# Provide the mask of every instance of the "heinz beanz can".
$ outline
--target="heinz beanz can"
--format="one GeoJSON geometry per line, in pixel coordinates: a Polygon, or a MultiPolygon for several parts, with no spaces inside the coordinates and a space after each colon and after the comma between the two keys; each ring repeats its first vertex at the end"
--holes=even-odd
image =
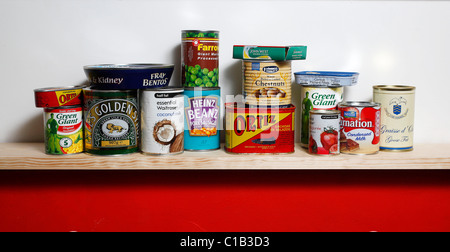
{"type": "Polygon", "coordinates": [[[105,155],[114,155],[134,153],[138,151],[139,145],[140,120],[139,115],[139,108],[137,90],[95,90],[88,88],[83,89],[84,94],[85,136],[85,149],[88,154],[105,155]]]}
{"type": "Polygon", "coordinates": [[[200,151],[213,150],[220,149],[220,133],[219,129],[220,113],[220,88],[185,88],[184,95],[185,118],[184,137],[184,146],[185,150],[200,151]]]}
{"type": "Polygon", "coordinates": [[[184,87],[219,87],[219,31],[182,30],[181,58],[181,80],[184,87]]]}
{"type": "Polygon", "coordinates": [[[147,154],[159,155],[166,154],[175,154],[182,153],[184,149],[184,97],[182,88],[162,88],[158,89],[140,90],[141,124],[141,149],[142,153],[147,154]]]}
{"type": "Polygon", "coordinates": [[[415,86],[391,85],[378,85],[373,87],[373,101],[381,104],[381,127],[380,150],[387,151],[409,151],[413,150],[414,122],[415,96],[415,86]]]}
{"type": "Polygon", "coordinates": [[[73,154],[81,153],[84,149],[83,142],[83,131],[82,106],[65,106],[67,107],[49,108],[45,108],[44,111],[45,144],[46,154],[56,155],[73,154]]]}
{"type": "Polygon", "coordinates": [[[336,155],[340,154],[339,134],[340,122],[340,112],[337,110],[314,110],[310,112],[310,132],[309,149],[309,153],[313,154],[322,155],[336,155]]]}

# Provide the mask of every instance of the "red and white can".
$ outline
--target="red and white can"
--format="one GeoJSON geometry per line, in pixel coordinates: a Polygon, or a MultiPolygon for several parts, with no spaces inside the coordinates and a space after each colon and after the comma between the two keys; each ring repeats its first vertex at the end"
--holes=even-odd
{"type": "Polygon", "coordinates": [[[309,153],[313,154],[322,155],[336,155],[340,154],[339,136],[340,120],[340,112],[337,110],[314,110],[310,112],[310,129],[309,133],[310,137],[309,142],[309,153]]]}
{"type": "Polygon", "coordinates": [[[380,119],[381,115],[379,103],[351,101],[349,102],[344,102],[337,104],[341,114],[340,141],[341,153],[354,154],[374,154],[379,151],[380,141],[380,119]]]}

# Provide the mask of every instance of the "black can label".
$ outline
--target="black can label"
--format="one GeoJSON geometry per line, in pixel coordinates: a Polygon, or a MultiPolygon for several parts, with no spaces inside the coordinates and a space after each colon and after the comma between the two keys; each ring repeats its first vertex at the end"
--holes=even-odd
{"type": "Polygon", "coordinates": [[[125,148],[125,149],[138,147],[139,131],[139,114],[136,98],[131,98],[129,99],[107,99],[109,100],[100,99],[91,101],[85,111],[86,129],[86,140],[85,142],[87,151],[91,149],[99,150],[100,149],[125,148]]]}

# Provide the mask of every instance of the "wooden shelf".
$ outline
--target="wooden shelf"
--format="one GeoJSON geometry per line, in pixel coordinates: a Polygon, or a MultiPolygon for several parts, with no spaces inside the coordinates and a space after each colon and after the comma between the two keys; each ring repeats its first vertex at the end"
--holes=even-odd
{"type": "Polygon", "coordinates": [[[294,154],[248,154],[240,155],[226,153],[223,149],[209,152],[186,152],[177,155],[163,156],[150,156],[139,153],[117,156],[96,156],[85,154],[80,154],[65,156],[59,156],[45,155],[43,143],[0,143],[0,170],[446,170],[450,170],[450,144],[417,144],[413,152],[382,152],[372,155],[351,155],[343,154],[336,156],[322,156],[310,155],[302,147],[297,147],[294,154]]]}

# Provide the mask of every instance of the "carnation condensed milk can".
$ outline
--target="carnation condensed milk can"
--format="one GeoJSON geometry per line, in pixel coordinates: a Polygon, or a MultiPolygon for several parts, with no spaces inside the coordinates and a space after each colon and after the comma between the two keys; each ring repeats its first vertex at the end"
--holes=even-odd
{"type": "Polygon", "coordinates": [[[184,146],[185,150],[198,151],[203,151],[220,149],[220,133],[219,129],[220,115],[220,88],[202,88],[185,88],[184,93],[185,100],[184,101],[185,113],[184,140],[184,146]]]}
{"type": "Polygon", "coordinates": [[[380,150],[389,151],[409,151],[413,150],[414,122],[415,96],[415,86],[389,85],[378,85],[373,87],[373,101],[381,104],[381,127],[380,150]]]}

